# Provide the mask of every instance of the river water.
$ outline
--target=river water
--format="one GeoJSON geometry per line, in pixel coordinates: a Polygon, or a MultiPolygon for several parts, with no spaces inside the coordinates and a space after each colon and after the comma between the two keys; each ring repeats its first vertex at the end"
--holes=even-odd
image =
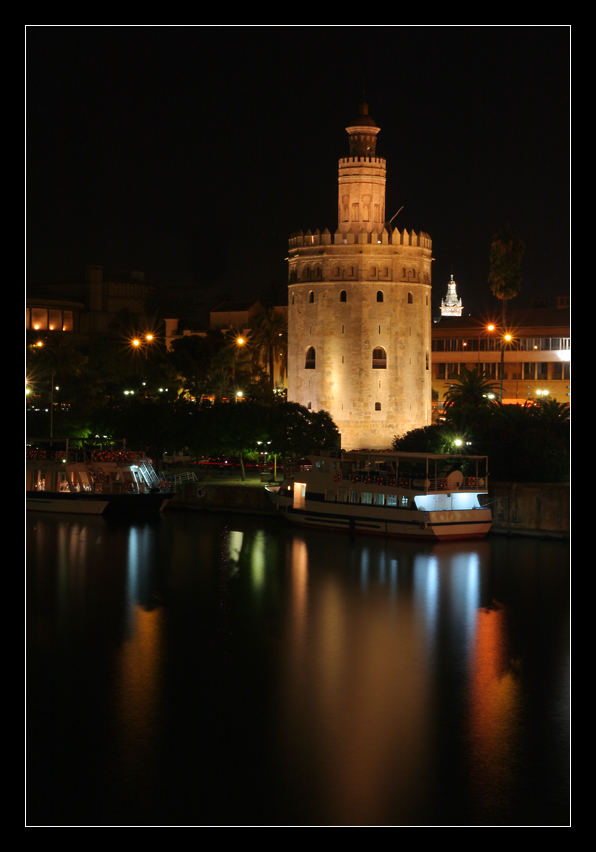
{"type": "Polygon", "coordinates": [[[347,536],[287,527],[277,518],[170,511],[155,520],[125,523],[90,517],[28,515],[27,524],[27,825],[353,826],[569,825],[569,545],[564,542],[492,536],[480,542],[430,544],[347,536]]]}

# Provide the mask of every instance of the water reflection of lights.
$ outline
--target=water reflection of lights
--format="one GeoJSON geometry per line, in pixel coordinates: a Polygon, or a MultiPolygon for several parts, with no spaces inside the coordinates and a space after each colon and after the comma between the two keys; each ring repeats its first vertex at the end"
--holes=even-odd
{"type": "Polygon", "coordinates": [[[235,563],[239,562],[244,536],[244,532],[237,530],[230,530],[228,534],[227,546],[228,548],[228,557],[235,563]]]}
{"type": "Polygon", "coordinates": [[[437,628],[437,620],[442,594],[448,594],[451,619],[455,625],[463,625],[466,646],[473,640],[476,627],[476,612],[479,604],[480,584],[480,568],[478,555],[473,549],[469,552],[456,549],[450,544],[449,549],[437,554],[419,554],[414,561],[414,587],[416,597],[423,602],[426,623],[430,633],[434,634],[437,628]]]}
{"type": "Polygon", "coordinates": [[[265,534],[260,530],[255,537],[252,545],[250,557],[252,586],[256,589],[260,590],[264,587],[266,576],[265,534]]]}
{"type": "Polygon", "coordinates": [[[364,590],[368,588],[369,576],[369,560],[370,556],[369,551],[367,547],[362,548],[360,569],[361,585],[364,590]]]}
{"type": "Polygon", "coordinates": [[[435,634],[439,594],[439,563],[435,555],[422,554],[415,557],[413,580],[415,599],[424,601],[422,609],[425,614],[425,620],[430,633],[435,634]]]}
{"type": "Polygon", "coordinates": [[[227,553],[230,563],[238,568],[242,559],[243,565],[248,560],[252,585],[255,590],[263,589],[266,580],[267,558],[266,548],[267,538],[263,531],[258,531],[254,536],[245,536],[245,532],[238,530],[229,530],[227,537],[227,553]]]}

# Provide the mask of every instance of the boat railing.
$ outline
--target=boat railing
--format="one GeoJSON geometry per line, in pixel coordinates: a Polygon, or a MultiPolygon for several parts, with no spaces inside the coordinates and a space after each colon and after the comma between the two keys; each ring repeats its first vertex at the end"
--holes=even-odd
{"type": "Polygon", "coordinates": [[[179,488],[185,484],[191,482],[198,482],[199,480],[195,473],[191,471],[185,471],[187,472],[178,473],[174,474],[170,479],[175,490],[179,488]]]}
{"type": "Polygon", "coordinates": [[[447,477],[427,478],[416,476],[397,475],[377,472],[348,472],[344,471],[338,480],[337,476],[335,481],[339,481],[374,485],[378,486],[423,492],[466,491],[474,491],[487,488],[487,477],[466,476],[459,482],[450,482],[447,477]]]}

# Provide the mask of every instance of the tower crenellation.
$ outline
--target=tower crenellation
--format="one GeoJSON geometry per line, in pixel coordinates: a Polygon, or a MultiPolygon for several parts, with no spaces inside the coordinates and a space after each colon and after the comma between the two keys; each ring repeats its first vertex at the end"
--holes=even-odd
{"type": "Polygon", "coordinates": [[[315,410],[327,409],[337,423],[345,448],[388,448],[396,435],[429,423],[431,404],[430,342],[431,320],[431,238],[424,232],[393,229],[385,221],[385,195],[386,161],[376,156],[376,141],[379,130],[363,103],[357,120],[347,127],[351,156],[339,159],[338,182],[338,227],[333,235],[328,231],[297,231],[289,239],[289,286],[288,397],[315,410]]]}

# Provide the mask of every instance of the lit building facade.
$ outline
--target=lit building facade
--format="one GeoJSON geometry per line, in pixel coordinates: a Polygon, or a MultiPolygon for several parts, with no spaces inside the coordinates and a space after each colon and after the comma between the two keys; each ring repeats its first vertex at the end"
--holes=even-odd
{"type": "Polygon", "coordinates": [[[447,319],[434,324],[432,330],[432,382],[440,407],[450,384],[449,377],[460,373],[463,366],[481,371],[491,380],[501,385],[501,346],[503,342],[503,403],[521,403],[545,396],[561,402],[570,402],[570,367],[571,355],[570,332],[570,313],[567,300],[561,298],[558,302],[562,307],[507,308],[507,328],[503,329],[497,312],[493,321],[486,317],[474,316],[447,319]]]}

